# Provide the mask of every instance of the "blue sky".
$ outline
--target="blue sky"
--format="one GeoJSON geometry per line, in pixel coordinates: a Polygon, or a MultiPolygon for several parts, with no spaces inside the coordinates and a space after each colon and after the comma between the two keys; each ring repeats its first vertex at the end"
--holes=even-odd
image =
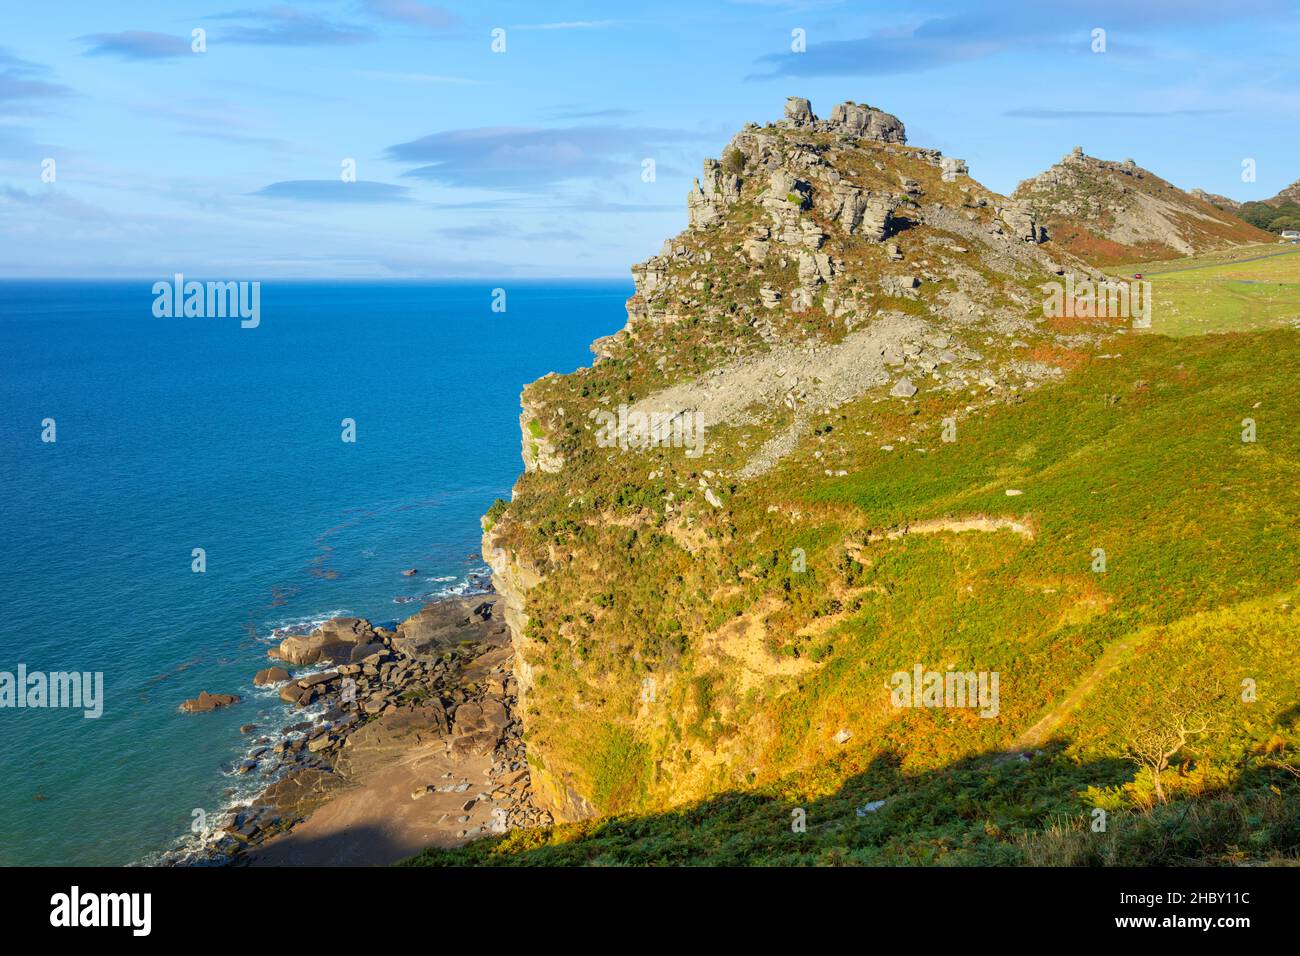
{"type": "Polygon", "coordinates": [[[1226,3],[1191,0],[898,3],[752,0],[639,3],[298,0],[285,4],[213,0],[76,0],[20,6],[10,0],[0,21],[0,275],[12,277],[189,275],[215,278],[621,276],[685,225],[685,196],[704,156],[715,156],[744,122],[777,120],[787,95],[807,96],[820,116],[843,99],[868,102],[903,118],[911,141],[968,160],[974,178],[1003,193],[1079,145],[1102,158],[1131,158],[1177,184],[1248,199],[1266,198],[1300,177],[1300,21],[1295,0],[1226,3]],[[1242,159],[1256,160],[1257,182],[1241,182],[1242,159]],[[1106,30],[1106,52],[1092,52],[1096,28],[1106,30]],[[357,182],[342,182],[344,161],[354,160],[357,182]],[[195,29],[205,31],[206,52],[192,52],[195,29]],[[491,50],[495,29],[505,30],[505,52],[491,50]],[[795,29],[807,36],[805,52],[791,50],[795,29]],[[655,160],[655,181],[643,181],[643,160],[655,160]],[[42,181],[46,159],[54,159],[54,182],[42,181]]]}

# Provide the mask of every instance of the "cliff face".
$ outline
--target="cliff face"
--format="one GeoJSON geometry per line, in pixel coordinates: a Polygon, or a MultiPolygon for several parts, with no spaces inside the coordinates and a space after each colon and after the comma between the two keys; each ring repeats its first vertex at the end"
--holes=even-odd
{"type": "Polygon", "coordinates": [[[1078,147],[1057,164],[1037,176],[1021,183],[1013,193],[1045,224],[1050,243],[1097,265],[1166,259],[1194,255],[1237,244],[1270,241],[1270,236],[1240,219],[1214,197],[1185,192],[1128,159],[1118,163],[1089,157],[1078,147]]]}
{"type": "MultiPolygon", "coordinates": [[[[520,422],[525,469],[509,506],[485,532],[483,549],[516,641],[515,665],[534,787],[544,806],[561,819],[670,804],[822,760],[836,748],[831,714],[791,731],[786,720],[804,682],[820,671],[821,633],[848,612],[863,566],[847,541],[819,557],[789,552],[809,514],[788,502],[788,489],[840,478],[862,456],[927,451],[942,429],[991,406],[1015,402],[1114,333],[1114,323],[1045,318],[1044,284],[1097,274],[1065,250],[1046,251],[1044,229],[1033,204],[997,195],[971,179],[964,163],[907,143],[902,121],[877,109],[847,102],[819,120],[806,100],[792,98],[780,123],[746,126],[704,170],[687,197],[689,227],[632,270],[635,282],[624,329],[593,344],[596,364],[567,376],[549,375],[525,388],[520,422]],[[806,586],[821,597],[790,598],[806,586]]],[[[860,522],[839,516],[831,523],[850,535],[860,522]]]]}
{"type": "MultiPolygon", "coordinates": [[[[530,639],[526,609],[528,591],[541,582],[541,574],[520,562],[515,554],[497,544],[490,527],[485,527],[482,549],[483,556],[491,568],[494,586],[503,599],[505,621],[510,631],[515,650],[513,669],[517,687],[518,710],[523,716],[529,713],[530,697],[535,681],[534,667],[531,662],[539,658],[541,649],[530,639]]],[[[595,811],[586,798],[571,789],[562,778],[558,778],[547,771],[544,762],[534,750],[529,752],[530,775],[534,802],[560,820],[575,820],[593,815],[595,811]]]]}

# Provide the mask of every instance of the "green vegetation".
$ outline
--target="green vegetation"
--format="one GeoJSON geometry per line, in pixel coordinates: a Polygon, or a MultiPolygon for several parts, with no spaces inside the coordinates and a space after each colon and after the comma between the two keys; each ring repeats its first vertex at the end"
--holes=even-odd
{"type": "MultiPolygon", "coordinates": [[[[1300,424],[1293,413],[1300,338],[1288,300],[1300,258],[1223,254],[1151,267],[1156,335],[1138,334],[1102,322],[1041,316],[1042,284],[1057,274],[1044,259],[977,249],[970,230],[997,233],[999,199],[970,181],[945,182],[934,158],[907,147],[771,126],[763,136],[832,164],[843,182],[896,199],[892,237],[901,253],[838,228],[824,193],[793,193],[837,274],[818,294],[845,307],[792,309],[792,295],[762,304],[762,291],[798,287],[800,262],[770,239],[769,167],[732,148],[722,159],[741,187],[719,222],[684,232],[644,267],[625,329],[599,345],[599,364],[528,386],[525,444],[548,452],[484,523],[528,622],[517,640],[534,792],[567,814],[594,809],[600,819],[480,841],[459,851],[423,853],[418,863],[996,863],[1151,863],[1293,861],[1300,855],[1300,652],[1297,648],[1300,424]],[[681,448],[599,448],[587,413],[636,401],[781,344],[832,345],[881,316],[930,322],[934,349],[963,350],[990,373],[967,378],[936,368],[911,400],[888,398],[882,382],[828,412],[808,398],[757,403],[708,427],[708,454],[692,459],[681,448]],[[916,668],[999,680],[994,707],[900,706],[890,688],[916,668]],[[741,470],[788,434],[771,470],[741,470]],[[924,280],[905,295],[888,279],[916,273],[924,280]]],[[[1127,246],[1104,236],[1099,219],[1062,244],[1099,263],[1167,257],[1173,250],[1155,239],[1127,246]]],[[[1268,238],[1244,222],[1193,217],[1187,226],[1201,247],[1268,238]]],[[[1111,172],[1172,203],[1187,196],[1148,173],[1111,172]]],[[[1109,196],[1110,173],[1079,185],[1109,196]]]]}
{"type": "Polygon", "coordinates": [[[578,446],[562,474],[525,476],[496,539],[546,576],[527,596],[538,681],[530,694],[530,748],[545,756],[547,774],[593,799],[605,817],[420,855],[422,864],[636,863],[1161,864],[1295,859],[1300,853],[1300,624],[1295,556],[1300,546],[1300,423],[1292,413],[1300,356],[1296,331],[1195,337],[1128,336],[1109,358],[1078,358],[1064,383],[969,412],[933,397],[912,408],[862,401],[844,408],[778,468],[749,485],[722,487],[727,508],[710,509],[688,492],[664,501],[675,476],[694,482],[697,466],[676,451],[609,456],[578,446]],[[989,720],[968,709],[891,707],[888,679],[914,665],[1000,674],[1000,713],[989,720]],[[1187,714],[1188,740],[1158,773],[1132,754],[1175,713],[1187,714]],[[1014,520],[1018,526],[955,531],[939,523],[981,518],[1014,520]],[[646,497],[606,497],[598,490],[628,483],[655,491],[646,497]],[[939,442],[938,418],[961,414],[956,443],[939,442]],[[1257,441],[1241,441],[1245,418],[1256,422],[1257,441]],[[796,809],[806,812],[807,832],[791,830],[796,809]],[[1108,814],[1105,833],[1092,830],[1097,809],[1108,814]],[[657,682],[653,702],[641,693],[646,675],[657,682]]]}
{"type": "Polygon", "coordinates": [[[1247,202],[1238,211],[1239,217],[1260,228],[1276,233],[1286,230],[1300,230],[1300,204],[1288,200],[1274,206],[1261,202],[1247,202]]]}
{"type": "Polygon", "coordinates": [[[509,506],[509,502],[505,499],[497,498],[489,508],[484,517],[483,526],[485,531],[490,531],[509,506]]]}
{"type": "Polygon", "coordinates": [[[1300,322],[1300,248],[1264,244],[1235,250],[1233,255],[1219,255],[1127,267],[1123,274],[1139,271],[1152,282],[1152,331],[1158,334],[1181,336],[1218,332],[1251,331],[1300,322]]]}

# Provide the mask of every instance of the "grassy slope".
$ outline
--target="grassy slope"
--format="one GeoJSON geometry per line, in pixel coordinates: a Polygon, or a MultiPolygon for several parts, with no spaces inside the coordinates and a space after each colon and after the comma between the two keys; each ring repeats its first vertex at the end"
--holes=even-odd
{"type": "Polygon", "coordinates": [[[736,490],[721,513],[699,508],[686,535],[679,515],[667,518],[641,467],[580,456],[564,474],[523,481],[517,505],[559,566],[529,599],[537,631],[552,651],[532,701],[543,747],[612,818],[479,842],[458,852],[423,854],[420,863],[740,862],[1174,862],[1297,853],[1296,780],[1263,756],[1296,750],[1300,681],[1295,556],[1300,540],[1300,425],[1293,414],[1300,339],[1293,331],[1174,340],[1153,336],[1118,340],[1119,359],[1083,360],[1064,384],[962,418],[956,444],[938,441],[936,401],[850,407],[799,454],[759,482],[736,490]],[[955,710],[898,710],[889,705],[886,679],[914,664],[1000,672],[1001,714],[989,721],[955,710]],[[1163,778],[1176,803],[1147,814],[1152,782],[1121,757],[1129,722],[1147,726],[1180,699],[1193,700],[1214,725],[1163,778]],[[1037,530],[1032,541],[1006,531],[914,535],[862,545],[869,532],[923,519],[980,515],[1020,519],[1037,530]],[[769,651],[747,670],[719,648],[719,635],[741,625],[769,651]],[[1042,752],[1028,763],[996,757],[1036,724],[1049,730],[1042,752]],[[595,483],[620,489],[608,499],[568,506],[553,484],[575,491],[595,483]],[[1106,834],[1092,834],[1080,821],[1097,805],[1117,814],[1106,834]],[[1258,682],[1259,701],[1242,703],[1237,688],[1245,677],[1258,682]],[[807,572],[791,570],[788,554],[795,545],[807,551],[807,572]],[[793,807],[808,811],[808,833],[790,832],[793,807]],[[1258,421],[1258,442],[1240,441],[1241,419],[1258,421]],[[1094,547],[1107,551],[1106,574],[1089,570],[1094,547]],[[1081,683],[1092,688],[1068,711],[1057,709],[1081,683]],[[852,808],[887,798],[881,812],[858,818],[852,808]],[[655,702],[640,699],[645,675],[658,681],[655,702]],[[605,485],[611,468],[624,468],[623,484],[605,485]],[[831,738],[842,727],[854,735],[843,747],[831,738]]]}
{"type": "Polygon", "coordinates": [[[1272,244],[1246,247],[1217,255],[1109,270],[1120,276],[1140,272],[1153,283],[1152,333],[1179,336],[1225,331],[1249,331],[1300,322],[1300,248],[1272,244]]]}

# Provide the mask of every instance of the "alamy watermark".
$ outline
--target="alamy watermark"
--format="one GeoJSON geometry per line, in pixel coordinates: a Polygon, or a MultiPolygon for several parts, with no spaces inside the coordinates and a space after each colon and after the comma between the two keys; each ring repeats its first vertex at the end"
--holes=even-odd
{"type": "Polygon", "coordinates": [[[84,718],[96,719],[103,715],[103,672],[56,672],[28,671],[26,665],[19,663],[16,672],[0,671],[0,708],[59,708],[82,709],[84,718]]]}
{"type": "Polygon", "coordinates": [[[1044,315],[1048,318],[1116,318],[1131,319],[1134,328],[1151,328],[1151,283],[1147,280],[1110,280],[1096,281],[1089,279],[1075,280],[1074,274],[1066,274],[1064,282],[1054,281],[1043,284],[1048,293],[1043,303],[1044,315]]]}
{"type": "Polygon", "coordinates": [[[134,937],[148,936],[151,931],[151,893],[135,893],[83,892],[74,884],[67,893],[56,893],[50,897],[51,910],[49,918],[50,925],[57,928],[100,927],[121,927],[130,928],[134,937]]]}
{"type": "Polygon", "coordinates": [[[911,671],[896,671],[891,677],[891,701],[894,707],[957,708],[979,709],[979,716],[985,718],[997,717],[1000,709],[999,692],[999,671],[987,672],[927,671],[921,663],[916,663],[911,671]]]}
{"type": "Polygon", "coordinates": [[[260,323],[260,281],[186,281],[182,273],[176,273],[171,281],[161,280],[153,284],[152,291],[154,296],[153,313],[154,317],[187,317],[210,318],[241,317],[240,327],[247,329],[256,328],[260,323]]]}
{"type": "Polygon", "coordinates": [[[620,404],[616,412],[600,409],[589,411],[589,417],[595,419],[599,427],[596,436],[597,445],[602,448],[641,449],[656,447],[685,448],[687,458],[696,458],[703,454],[705,446],[705,426],[702,413],[694,410],[659,412],[632,411],[626,404],[620,404]]]}

